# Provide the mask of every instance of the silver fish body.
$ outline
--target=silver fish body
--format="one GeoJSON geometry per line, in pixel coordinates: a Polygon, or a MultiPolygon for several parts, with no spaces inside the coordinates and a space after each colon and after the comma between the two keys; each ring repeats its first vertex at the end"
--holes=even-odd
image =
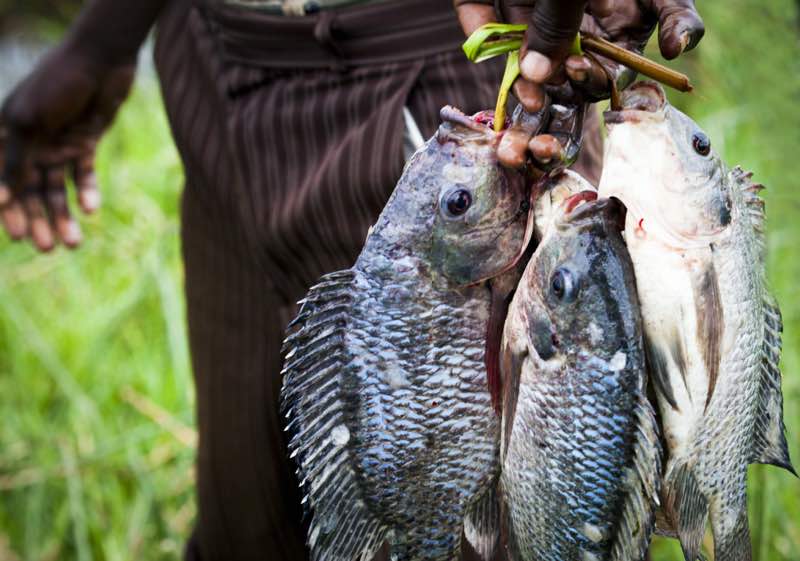
{"type": "Polygon", "coordinates": [[[601,196],[620,198],[627,208],[625,235],[634,266],[641,305],[649,363],[656,390],[669,458],[664,479],[664,514],[681,541],[686,559],[697,560],[709,511],[715,540],[715,558],[719,561],[749,560],[751,556],[746,503],[746,473],[748,464],[755,462],[775,464],[792,470],[784,434],[779,368],[781,320],[778,306],[767,290],[764,265],[763,208],[758,186],[739,168],[729,170],[712,148],[708,138],[694,121],[668,104],[659,86],[646,82],[637,84],[624,93],[622,110],[605,115],[610,128],[600,188],[601,196]]]}
{"type": "MultiPolygon", "coordinates": [[[[393,560],[457,560],[465,517],[469,511],[479,513],[469,533],[476,540],[494,541],[496,521],[480,518],[493,516],[493,491],[498,471],[499,424],[487,388],[485,351],[492,304],[508,295],[494,297],[485,279],[504,273],[521,254],[530,230],[527,224],[527,197],[522,176],[499,167],[494,154],[498,136],[486,125],[446,107],[439,132],[412,158],[352,269],[327,275],[309,292],[287,338],[282,400],[291,436],[289,449],[295,459],[311,517],[308,540],[313,560],[369,560],[387,540],[393,560]]],[[[477,544],[490,553],[494,542],[477,544]]]]}
{"type": "Polygon", "coordinates": [[[636,560],[644,558],[654,523],[660,472],[660,445],[653,411],[646,397],[645,359],[633,270],[620,233],[612,201],[585,202],[570,211],[575,199],[597,197],[592,193],[572,196],[556,211],[521,280],[510,307],[504,331],[501,368],[504,391],[501,458],[502,463],[501,486],[510,551],[514,561],[581,561],[636,560]]]}

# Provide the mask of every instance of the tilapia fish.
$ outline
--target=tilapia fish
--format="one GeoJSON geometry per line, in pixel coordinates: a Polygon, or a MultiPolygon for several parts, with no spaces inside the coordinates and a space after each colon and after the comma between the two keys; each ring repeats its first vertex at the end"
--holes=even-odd
{"type": "Polygon", "coordinates": [[[625,234],[636,275],[650,368],[656,388],[668,453],[664,485],[664,512],[679,536],[686,559],[698,559],[707,516],[710,510],[716,561],[747,560],[751,558],[746,499],[746,469],[751,462],[775,464],[792,471],[784,433],[779,365],[782,328],[780,310],[766,287],[764,259],[764,206],[749,173],[726,167],[699,126],[666,102],[663,91],[653,83],[641,82],[624,92],[621,110],[605,114],[609,130],[600,195],[619,198],[627,207],[625,234]]]}
{"type": "Polygon", "coordinates": [[[411,159],[353,268],[326,275],[308,293],[287,337],[282,402],[290,434],[289,452],[295,458],[306,504],[312,512],[308,540],[313,560],[368,560],[386,540],[394,560],[449,560],[458,558],[465,513],[475,512],[468,534],[488,556],[495,537],[493,491],[498,472],[499,423],[487,389],[487,369],[484,363],[489,325],[496,325],[498,346],[503,315],[493,315],[492,305],[503,307],[520,273],[510,271],[530,236],[528,195],[522,175],[499,167],[494,153],[499,139],[484,113],[472,118],[445,107],[439,132],[411,159]],[[486,281],[500,274],[512,276],[511,280],[486,281]]]}
{"type": "Polygon", "coordinates": [[[589,191],[570,196],[554,213],[539,246],[528,263],[508,311],[501,351],[503,390],[501,493],[510,554],[515,561],[572,561],[641,560],[645,554],[653,526],[658,497],[660,466],[660,446],[654,412],[646,396],[645,354],[633,270],[620,232],[618,202],[596,201],[596,192],[589,191]]]}

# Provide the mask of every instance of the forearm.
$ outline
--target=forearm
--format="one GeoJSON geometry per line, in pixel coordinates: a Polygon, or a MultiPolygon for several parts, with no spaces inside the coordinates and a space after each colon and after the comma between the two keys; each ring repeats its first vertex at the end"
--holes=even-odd
{"type": "Polygon", "coordinates": [[[142,43],[168,0],[137,0],[132,2],[124,0],[90,0],[83,9],[67,35],[66,42],[71,47],[101,64],[116,64],[134,59],[142,43]]]}

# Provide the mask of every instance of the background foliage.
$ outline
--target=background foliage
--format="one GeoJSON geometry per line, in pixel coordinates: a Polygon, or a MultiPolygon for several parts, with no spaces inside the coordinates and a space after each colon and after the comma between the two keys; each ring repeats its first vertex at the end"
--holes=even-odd
{"type": "MultiPolygon", "coordinates": [[[[80,251],[38,256],[29,248],[0,240],[0,435],[0,561],[177,559],[195,515],[192,467],[194,449],[193,392],[186,344],[177,216],[181,172],[179,159],[172,145],[152,72],[144,71],[133,94],[101,148],[99,169],[106,205],[98,216],[82,220],[87,240],[80,251]]],[[[792,456],[800,464],[800,258],[800,198],[795,190],[800,174],[800,81],[797,3],[787,0],[700,2],[708,32],[699,49],[677,64],[694,78],[696,94],[672,96],[674,102],[700,122],[730,164],[740,163],[767,186],[769,275],[785,319],[783,367],[786,422],[792,456]]],[[[800,483],[788,473],[766,465],[750,468],[750,516],[756,560],[789,561],[800,558],[800,483]]],[[[7,43],[10,13],[17,29],[26,9],[56,20],[67,18],[74,3],[0,0],[0,28],[7,43]]],[[[654,549],[654,561],[680,560],[679,550],[672,541],[658,540],[654,549]]],[[[54,26],[36,19],[37,30],[50,33],[54,26]]],[[[8,87],[7,72],[0,79],[8,87]]]]}

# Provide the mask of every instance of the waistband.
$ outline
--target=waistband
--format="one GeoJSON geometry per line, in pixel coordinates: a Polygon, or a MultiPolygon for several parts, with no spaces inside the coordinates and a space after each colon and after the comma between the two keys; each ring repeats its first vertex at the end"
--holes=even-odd
{"type": "Polygon", "coordinates": [[[381,2],[322,11],[316,14],[297,17],[276,16],[241,6],[211,1],[200,2],[199,6],[219,40],[226,60],[250,66],[269,68],[329,68],[336,69],[417,59],[440,53],[459,49],[465,38],[459,25],[451,0],[388,0],[381,2]]]}
{"type": "Polygon", "coordinates": [[[273,15],[296,16],[306,15],[316,13],[322,10],[340,8],[348,5],[363,4],[373,2],[379,2],[387,0],[215,0],[218,2],[242,6],[260,10],[273,15]]]}

